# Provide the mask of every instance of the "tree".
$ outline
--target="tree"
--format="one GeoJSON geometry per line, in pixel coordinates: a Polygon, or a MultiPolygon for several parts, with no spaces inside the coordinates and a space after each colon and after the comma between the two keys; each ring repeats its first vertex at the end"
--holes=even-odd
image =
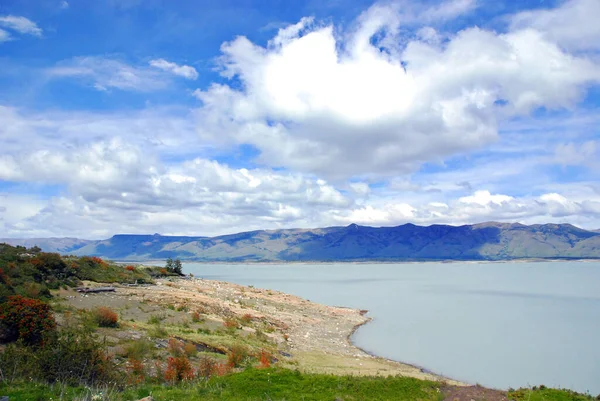
{"type": "Polygon", "coordinates": [[[169,272],[173,272],[174,270],[174,262],[172,258],[168,258],[166,262],[166,264],[165,269],[169,272]]]}
{"type": "Polygon", "coordinates": [[[181,260],[177,258],[174,262],[173,272],[179,275],[183,275],[182,270],[182,264],[181,260]]]}

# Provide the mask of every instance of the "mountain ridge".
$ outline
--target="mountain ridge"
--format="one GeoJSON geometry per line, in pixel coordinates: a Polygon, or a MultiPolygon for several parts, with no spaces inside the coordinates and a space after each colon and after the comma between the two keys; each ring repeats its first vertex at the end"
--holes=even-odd
{"type": "Polygon", "coordinates": [[[2,239],[11,245],[40,246],[44,251],[106,257],[115,260],[153,260],[174,257],[189,261],[220,262],[233,262],[350,261],[502,260],[527,259],[600,259],[600,232],[585,230],[569,224],[544,224],[526,225],[518,223],[492,222],[455,226],[438,224],[427,226],[421,226],[410,223],[392,227],[373,227],[354,224],[311,229],[292,229],[258,230],[210,237],[204,236],[165,236],[157,234],[117,234],[105,240],[87,240],[72,238],[2,239]]]}

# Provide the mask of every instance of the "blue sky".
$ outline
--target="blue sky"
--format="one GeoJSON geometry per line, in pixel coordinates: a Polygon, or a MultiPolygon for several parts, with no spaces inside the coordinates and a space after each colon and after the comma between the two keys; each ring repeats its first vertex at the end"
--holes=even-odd
{"type": "Polygon", "coordinates": [[[118,233],[147,233],[213,235],[247,230],[338,225],[463,224],[493,220],[525,223],[568,222],[586,228],[600,229],[599,135],[600,75],[600,2],[594,0],[487,1],[483,0],[415,1],[253,1],[69,0],[5,1],[0,4],[0,225],[0,237],[74,236],[99,239],[118,233]]]}

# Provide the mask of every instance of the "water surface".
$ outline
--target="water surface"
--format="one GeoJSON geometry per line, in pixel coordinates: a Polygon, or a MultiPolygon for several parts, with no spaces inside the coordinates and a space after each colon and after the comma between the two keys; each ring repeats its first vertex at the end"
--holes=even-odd
{"type": "Polygon", "coordinates": [[[458,380],[499,388],[517,387],[543,384],[600,394],[600,262],[539,262],[535,263],[420,263],[394,264],[184,264],[184,271],[201,277],[278,290],[325,304],[367,309],[373,321],[359,329],[353,337],[353,342],[365,350],[380,356],[417,365],[458,380]]]}

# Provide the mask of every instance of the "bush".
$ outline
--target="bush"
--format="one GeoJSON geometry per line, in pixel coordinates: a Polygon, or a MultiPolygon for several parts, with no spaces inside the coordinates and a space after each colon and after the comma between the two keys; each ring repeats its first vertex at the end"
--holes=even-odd
{"type": "Polygon", "coordinates": [[[138,359],[129,356],[127,363],[127,371],[129,374],[129,382],[133,384],[139,384],[144,382],[146,378],[146,374],[144,366],[142,362],[138,359]]]}
{"type": "Polygon", "coordinates": [[[61,330],[41,346],[36,348],[26,347],[17,344],[10,344],[0,355],[0,368],[4,375],[5,380],[17,380],[25,378],[51,383],[59,382],[70,385],[96,385],[113,382],[117,379],[115,364],[105,351],[99,340],[88,331],[70,327],[61,330]]]}
{"type": "Polygon", "coordinates": [[[153,343],[145,339],[141,339],[133,342],[127,345],[124,350],[124,354],[129,358],[136,359],[142,359],[148,355],[153,354],[155,348],[153,343]]]}
{"type": "Polygon", "coordinates": [[[261,351],[259,355],[259,363],[261,368],[269,368],[271,365],[272,356],[268,351],[262,350],[261,351]]]}
{"type": "Polygon", "coordinates": [[[125,270],[132,272],[135,271],[135,267],[132,265],[127,265],[125,268],[125,270]]]}
{"type": "Polygon", "coordinates": [[[217,368],[217,362],[212,357],[206,356],[202,356],[199,361],[197,373],[198,377],[207,379],[211,377],[212,375],[216,374],[217,368]]]}
{"type": "Polygon", "coordinates": [[[196,345],[190,342],[186,342],[183,347],[183,351],[187,357],[193,357],[197,355],[197,349],[196,345]]]}
{"type": "Polygon", "coordinates": [[[253,316],[250,314],[244,314],[240,319],[242,323],[242,324],[247,325],[251,323],[253,319],[253,316]]]}
{"type": "Polygon", "coordinates": [[[164,374],[166,380],[172,382],[179,382],[183,380],[190,380],[194,378],[194,372],[191,364],[187,357],[183,356],[177,357],[169,357],[167,363],[167,368],[164,374]]]}
{"type": "Polygon", "coordinates": [[[227,329],[234,329],[238,327],[238,324],[236,320],[232,318],[226,318],[223,323],[223,326],[227,329]]]}
{"type": "Polygon", "coordinates": [[[92,311],[95,322],[101,327],[118,327],[118,315],[114,311],[109,308],[105,307],[99,307],[92,311]]]}
{"type": "Polygon", "coordinates": [[[182,342],[174,338],[170,338],[168,342],[168,350],[170,354],[176,357],[182,356],[183,354],[183,346],[182,342]]]}
{"type": "Polygon", "coordinates": [[[49,336],[53,335],[56,329],[56,324],[49,305],[39,300],[17,296],[8,296],[8,301],[0,305],[0,340],[7,342],[22,340],[25,345],[41,345],[49,336]]]}
{"type": "Polygon", "coordinates": [[[232,368],[241,366],[242,362],[248,357],[248,349],[243,345],[237,344],[232,346],[227,356],[228,365],[232,368]]]}

